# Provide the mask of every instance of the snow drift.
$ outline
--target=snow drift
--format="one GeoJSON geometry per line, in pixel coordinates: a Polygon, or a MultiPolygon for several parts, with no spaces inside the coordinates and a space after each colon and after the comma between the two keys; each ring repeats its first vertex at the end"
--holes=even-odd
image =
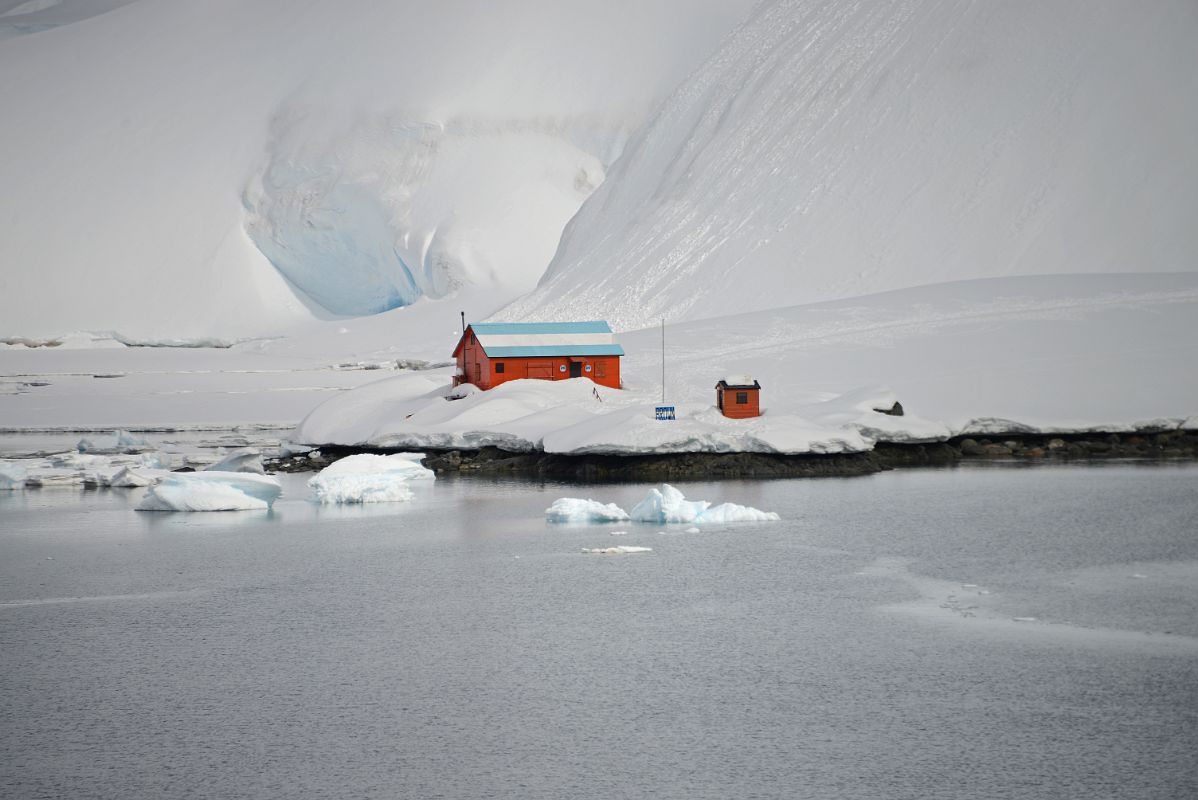
{"type": "Polygon", "coordinates": [[[1192,270],[1198,246],[1198,150],[1190,144],[1198,123],[1198,97],[1191,85],[1198,68],[1198,15],[1188,0],[1141,4],[1064,0],[1048,3],[839,2],[835,0],[774,0],[762,4],[711,59],[677,90],[657,116],[630,141],[624,155],[567,228],[558,252],[536,291],[505,309],[502,319],[560,320],[602,316],[622,331],[651,325],[664,315],[672,321],[705,318],[960,279],[1033,274],[1192,270]]]}

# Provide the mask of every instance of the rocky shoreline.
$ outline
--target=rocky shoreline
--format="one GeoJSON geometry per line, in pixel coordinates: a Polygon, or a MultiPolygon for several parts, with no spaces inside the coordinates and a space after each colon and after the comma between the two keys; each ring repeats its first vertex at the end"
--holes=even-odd
{"type": "MultiPolygon", "coordinates": [[[[861,453],[784,455],[760,453],[681,453],[633,455],[565,455],[536,452],[510,452],[491,447],[474,450],[445,450],[419,448],[428,455],[423,464],[441,475],[521,476],[529,478],[595,481],[815,477],[838,477],[864,475],[902,467],[943,466],[974,462],[1023,464],[1121,460],[1154,461],[1190,460],[1198,458],[1198,430],[1173,430],[1154,433],[1014,434],[954,438],[935,443],[879,443],[874,450],[861,453]]],[[[329,446],[307,453],[265,460],[269,472],[305,472],[318,470],[345,456],[361,452],[383,453],[399,451],[378,448],[329,446]]]]}

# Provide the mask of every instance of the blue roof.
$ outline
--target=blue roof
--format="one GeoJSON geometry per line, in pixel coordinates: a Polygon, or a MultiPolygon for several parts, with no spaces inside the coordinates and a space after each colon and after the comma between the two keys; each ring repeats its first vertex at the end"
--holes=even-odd
{"type": "Polygon", "coordinates": [[[623,348],[617,344],[604,344],[602,345],[569,345],[498,347],[485,348],[486,355],[490,358],[577,356],[621,356],[625,355],[623,348]]]}
{"type": "Polygon", "coordinates": [[[470,327],[479,335],[551,334],[594,333],[612,333],[607,321],[585,321],[583,322],[544,323],[471,323],[470,327]]]}

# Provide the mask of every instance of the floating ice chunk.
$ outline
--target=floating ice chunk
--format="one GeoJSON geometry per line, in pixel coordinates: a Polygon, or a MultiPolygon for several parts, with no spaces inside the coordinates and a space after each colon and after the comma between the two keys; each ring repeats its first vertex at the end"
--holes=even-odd
{"type": "Polygon", "coordinates": [[[610,534],[614,536],[623,535],[627,535],[629,531],[619,530],[617,531],[611,531],[610,534]]]}
{"type": "Polygon", "coordinates": [[[57,454],[48,457],[48,461],[52,466],[65,468],[82,469],[101,469],[109,466],[111,462],[109,456],[79,452],[71,452],[67,453],[57,454]]]}
{"type": "Polygon", "coordinates": [[[84,472],[80,470],[71,468],[35,467],[27,475],[25,483],[27,488],[50,488],[75,487],[85,485],[84,472]]]}
{"type": "Polygon", "coordinates": [[[262,461],[260,449],[246,447],[232,451],[216,462],[204,468],[204,471],[219,471],[264,474],[265,470],[262,461]]]}
{"type": "Polygon", "coordinates": [[[124,430],[119,430],[110,435],[104,435],[80,439],[75,448],[81,453],[135,453],[153,449],[149,442],[143,438],[135,436],[124,430]]]}
{"type": "Polygon", "coordinates": [[[707,509],[699,516],[698,521],[711,524],[717,524],[737,522],[747,522],[776,521],[780,519],[779,514],[772,512],[765,512],[754,508],[732,503],[723,503],[707,509]]]}
{"type": "Polygon", "coordinates": [[[138,468],[127,466],[119,470],[108,479],[104,485],[117,488],[132,488],[149,486],[155,481],[165,476],[161,470],[155,470],[147,468],[138,468]]]}
{"type": "Polygon", "coordinates": [[[425,456],[421,453],[400,453],[392,455],[358,454],[338,460],[309,480],[308,484],[318,502],[327,504],[346,503],[400,502],[409,500],[414,496],[406,484],[413,480],[430,480],[435,478],[434,473],[418,462],[425,456]]]}
{"type": "Polygon", "coordinates": [[[685,532],[688,533],[699,533],[701,532],[699,528],[697,527],[692,526],[692,527],[686,529],[685,532]]]}
{"type": "Polygon", "coordinates": [[[582,552],[587,554],[608,555],[617,555],[637,553],[652,552],[652,548],[633,546],[616,546],[604,548],[583,548],[582,552]]]}
{"type": "Polygon", "coordinates": [[[629,521],[629,514],[613,503],[606,504],[590,499],[566,498],[559,498],[553,502],[545,512],[547,521],[556,523],[577,522],[595,522],[599,523],[629,521]]]}
{"type": "Polygon", "coordinates": [[[172,469],[174,460],[171,454],[160,451],[142,453],[139,458],[141,466],[151,469],[155,469],[168,470],[172,469]]]}
{"type": "Polygon", "coordinates": [[[7,490],[18,490],[25,488],[28,473],[25,467],[14,462],[0,461],[0,491],[7,490]]]}
{"type": "Polygon", "coordinates": [[[632,509],[631,518],[637,521],[657,523],[692,523],[711,505],[706,501],[686,501],[682,493],[668,484],[662,484],[661,489],[650,489],[644,500],[632,509]]]}
{"type": "Polygon", "coordinates": [[[282,490],[278,480],[272,477],[244,473],[207,471],[195,473],[170,473],[157,479],[136,509],[144,511],[202,511],[267,510],[280,495],[282,490]]]}
{"type": "MultiPolygon", "coordinates": [[[[732,503],[725,503],[712,507],[709,501],[687,501],[681,492],[668,484],[662,484],[661,490],[651,489],[643,501],[633,508],[631,514],[632,520],[656,523],[700,523],[719,524],[752,521],[775,521],[781,518],[775,513],[761,511],[757,509],[732,503]]],[[[686,532],[699,532],[695,528],[686,532]]]]}

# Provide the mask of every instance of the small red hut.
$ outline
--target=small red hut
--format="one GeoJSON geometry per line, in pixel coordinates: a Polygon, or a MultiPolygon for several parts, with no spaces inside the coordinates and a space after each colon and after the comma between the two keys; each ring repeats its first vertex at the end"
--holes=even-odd
{"type": "Polygon", "coordinates": [[[721,380],[716,384],[717,406],[724,416],[736,419],[760,416],[760,384],[749,375],[732,375],[721,380]]]}
{"type": "Polygon", "coordinates": [[[551,380],[586,377],[598,384],[612,388],[620,388],[620,358],[625,354],[605,320],[567,323],[473,323],[466,328],[453,353],[457,363],[454,385],[470,383],[485,391],[507,381],[525,378],[551,380]]]}

